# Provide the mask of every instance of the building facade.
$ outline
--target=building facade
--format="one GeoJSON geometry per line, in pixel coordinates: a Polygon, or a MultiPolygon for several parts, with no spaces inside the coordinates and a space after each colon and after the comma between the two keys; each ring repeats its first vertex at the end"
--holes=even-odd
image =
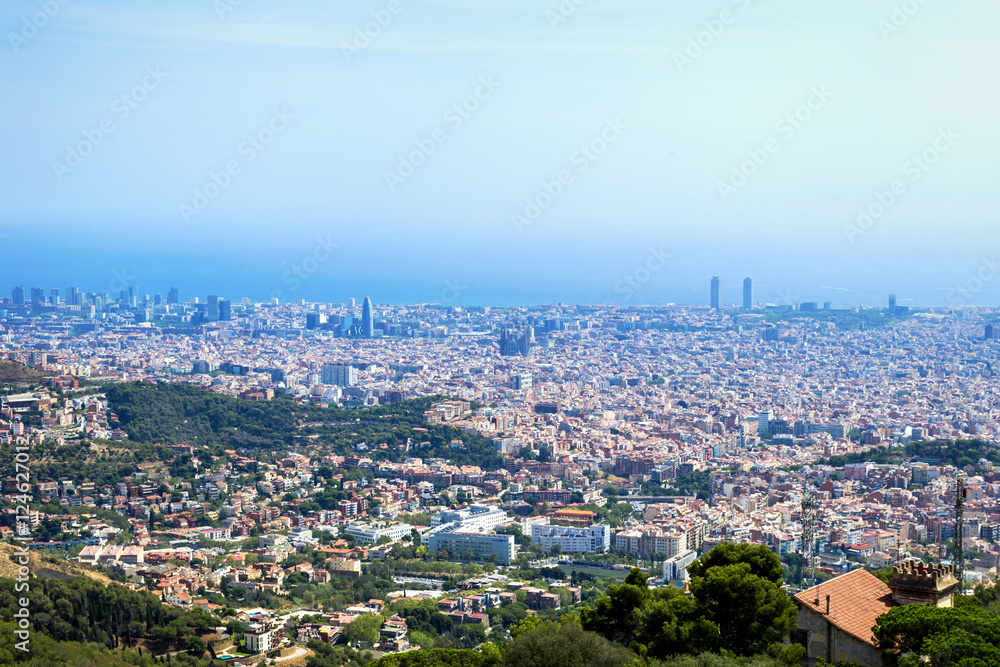
{"type": "Polygon", "coordinates": [[[541,545],[547,552],[558,544],[562,553],[604,553],[610,550],[611,536],[609,525],[596,525],[583,527],[547,525],[533,524],[531,530],[532,543],[541,545]]]}

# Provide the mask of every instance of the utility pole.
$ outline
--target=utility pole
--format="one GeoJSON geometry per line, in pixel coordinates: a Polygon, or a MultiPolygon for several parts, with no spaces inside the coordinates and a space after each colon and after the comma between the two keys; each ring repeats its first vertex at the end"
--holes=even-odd
{"type": "MultiPolygon", "coordinates": [[[[809,569],[810,573],[810,581],[811,585],[815,585],[815,575],[813,567],[814,559],[814,514],[815,498],[813,492],[803,489],[801,506],[802,510],[802,531],[800,551],[805,561],[803,565],[809,569]]],[[[800,570],[800,576],[799,585],[801,586],[802,574],[800,570]]]]}
{"type": "Polygon", "coordinates": [[[955,565],[956,576],[960,585],[959,592],[960,596],[964,590],[964,562],[963,543],[964,521],[964,500],[966,496],[966,490],[964,484],[964,476],[958,475],[956,484],[955,527],[955,543],[954,547],[955,565]]]}

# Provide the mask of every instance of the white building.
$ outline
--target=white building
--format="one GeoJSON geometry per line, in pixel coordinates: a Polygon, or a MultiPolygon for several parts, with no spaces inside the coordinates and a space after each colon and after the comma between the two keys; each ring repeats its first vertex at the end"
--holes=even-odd
{"type": "Polygon", "coordinates": [[[288,539],[285,535],[279,534],[271,534],[260,537],[259,542],[259,546],[267,548],[272,548],[276,546],[286,545],[288,543],[288,539]]]}
{"type": "Polygon", "coordinates": [[[432,518],[431,526],[435,527],[449,523],[458,524],[460,530],[464,532],[491,532],[498,526],[511,521],[506,511],[495,506],[473,504],[468,509],[448,510],[439,512],[432,518]]]}
{"type": "Polygon", "coordinates": [[[303,544],[318,543],[317,538],[314,538],[312,530],[301,527],[290,529],[288,536],[289,541],[294,544],[303,544]]]}
{"type": "Polygon", "coordinates": [[[399,523],[388,524],[372,523],[368,524],[358,523],[352,523],[345,530],[346,534],[353,536],[358,542],[369,543],[376,543],[383,537],[388,537],[392,542],[400,539],[404,536],[410,534],[412,528],[409,524],[399,523]]]}
{"type": "Polygon", "coordinates": [[[678,580],[683,581],[688,580],[687,566],[697,558],[697,553],[693,550],[685,550],[664,562],[663,567],[663,575],[664,581],[678,580]]]}
{"type": "Polygon", "coordinates": [[[563,553],[604,553],[609,551],[611,543],[610,527],[606,525],[596,525],[585,527],[546,525],[534,524],[531,528],[531,534],[532,544],[540,544],[547,552],[558,544],[563,553]]]}
{"type": "Polygon", "coordinates": [[[469,552],[472,558],[478,560],[488,560],[491,556],[496,555],[500,564],[507,565],[517,556],[517,550],[513,535],[503,535],[457,532],[455,524],[446,524],[427,532],[428,542],[428,548],[433,552],[446,551],[456,558],[462,558],[469,552]]]}
{"type": "Polygon", "coordinates": [[[251,652],[262,653],[266,653],[273,648],[273,631],[260,624],[254,624],[249,626],[244,635],[247,650],[251,652]]]}

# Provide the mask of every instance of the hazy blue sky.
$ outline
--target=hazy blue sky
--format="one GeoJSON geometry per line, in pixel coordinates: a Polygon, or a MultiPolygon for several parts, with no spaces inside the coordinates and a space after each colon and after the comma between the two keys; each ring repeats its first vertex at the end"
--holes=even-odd
{"type": "Polygon", "coordinates": [[[998,84],[1000,4],[993,0],[892,2],[880,0],[717,0],[701,3],[624,0],[479,0],[271,1],[259,0],[4,0],[0,13],[5,40],[0,55],[0,121],[4,130],[0,166],[0,294],[15,284],[101,289],[122,272],[145,293],[179,285],[183,294],[344,300],[370,293],[375,301],[706,303],[710,276],[722,276],[724,302],[736,302],[744,275],[756,277],[758,301],[833,300],[835,304],[880,303],[893,290],[904,304],[1000,303],[1000,267],[986,270],[1000,244],[998,84]],[[880,213],[881,217],[857,224],[859,206],[880,213]],[[648,264],[652,248],[670,256],[648,264]],[[535,215],[527,199],[548,206],[535,215]]]}

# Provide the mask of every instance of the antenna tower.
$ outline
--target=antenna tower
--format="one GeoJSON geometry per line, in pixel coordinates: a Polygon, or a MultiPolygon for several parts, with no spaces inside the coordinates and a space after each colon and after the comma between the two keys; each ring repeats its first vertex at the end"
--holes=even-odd
{"type": "Polygon", "coordinates": [[[964,521],[964,502],[966,495],[966,491],[964,483],[964,477],[959,475],[956,482],[955,530],[954,557],[955,555],[955,572],[960,584],[959,595],[964,589],[964,562],[963,543],[964,521]]]}
{"type": "MultiPolygon", "coordinates": [[[[815,498],[813,492],[804,490],[801,503],[802,513],[802,533],[800,550],[805,560],[804,567],[808,567],[810,574],[810,583],[815,584],[814,559],[814,547],[815,543],[814,532],[814,514],[815,498]]],[[[801,585],[801,572],[800,574],[800,587],[801,585]]]]}

